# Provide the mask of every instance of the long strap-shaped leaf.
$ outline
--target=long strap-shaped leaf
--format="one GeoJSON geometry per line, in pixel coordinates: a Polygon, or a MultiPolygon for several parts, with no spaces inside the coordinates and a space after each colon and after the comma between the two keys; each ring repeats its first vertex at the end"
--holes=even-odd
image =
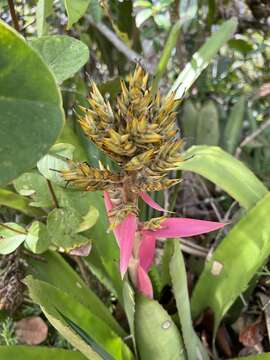
{"type": "Polygon", "coordinates": [[[192,171],[205,177],[224,190],[236,200],[246,209],[253,207],[257,202],[267,194],[267,189],[259,179],[241,162],[218,147],[210,146],[193,146],[183,154],[183,158],[189,159],[179,164],[179,169],[183,170],[192,171]]]}
{"type": "Polygon", "coordinates": [[[182,334],[187,354],[188,360],[196,360],[198,356],[198,358],[205,360],[209,359],[208,355],[193,328],[191,316],[190,307],[189,297],[187,285],[187,279],[184,261],[181,250],[180,244],[178,239],[169,240],[167,241],[171,241],[173,246],[174,250],[170,263],[170,274],[172,281],[172,285],[177,307],[179,317],[181,325],[182,334]]]}
{"type": "Polygon", "coordinates": [[[256,273],[262,266],[270,254],[270,225],[269,221],[270,205],[270,192],[265,197],[240,220],[225,238],[214,253],[212,259],[208,261],[197,283],[193,293],[191,306],[194,319],[205,309],[209,307],[214,311],[215,319],[215,326],[214,330],[216,331],[222,318],[236,299],[247,287],[250,281],[256,273]]]}
{"type": "Polygon", "coordinates": [[[86,359],[80,352],[76,351],[67,350],[56,348],[51,348],[43,346],[26,346],[17,345],[13,346],[0,346],[0,356],[1,360],[23,359],[32,360],[49,360],[47,359],[54,360],[84,360],[86,359]]]}
{"type": "Polygon", "coordinates": [[[228,41],[235,31],[237,27],[237,21],[234,17],[221,25],[220,27],[192,57],[191,61],[188,63],[175,81],[170,91],[176,91],[175,99],[181,99],[192,85],[201,73],[207,66],[212,59],[217,53],[222,46],[228,41]]]}

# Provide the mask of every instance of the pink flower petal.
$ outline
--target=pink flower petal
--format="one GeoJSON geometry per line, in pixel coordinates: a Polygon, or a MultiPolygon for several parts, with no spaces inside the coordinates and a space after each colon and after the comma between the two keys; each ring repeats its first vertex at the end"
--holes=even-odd
{"type": "Polygon", "coordinates": [[[139,259],[141,267],[147,272],[148,272],[153,262],[155,251],[156,237],[152,235],[142,232],[141,238],[141,242],[139,252],[139,259]]]}
{"type": "Polygon", "coordinates": [[[147,204],[154,209],[160,211],[164,212],[167,211],[158,204],[145,192],[140,192],[139,195],[144,201],[147,204]]]}
{"type": "Polygon", "coordinates": [[[132,254],[133,245],[135,237],[135,235],[137,227],[137,220],[135,215],[133,214],[129,214],[123,221],[121,224],[117,225],[115,229],[114,228],[114,233],[119,245],[120,249],[120,268],[121,276],[123,277],[127,269],[130,258],[132,254]]]}
{"type": "Polygon", "coordinates": [[[154,233],[157,238],[163,238],[184,237],[189,237],[206,233],[219,229],[225,226],[226,224],[218,222],[191,219],[187,218],[169,218],[164,220],[161,224],[162,228],[154,231],[146,230],[144,232],[149,235],[154,233]]]}
{"type": "MultiPolygon", "coordinates": [[[[130,214],[118,225],[117,225],[113,231],[119,247],[120,249],[120,268],[121,276],[123,277],[127,269],[130,258],[132,254],[133,245],[135,237],[137,226],[137,220],[135,214],[130,214]]],[[[113,208],[113,204],[109,196],[108,192],[104,192],[104,199],[105,205],[107,212],[111,211],[113,208]]]]}
{"type": "Polygon", "coordinates": [[[137,269],[137,287],[140,292],[147,297],[151,299],[153,298],[153,290],[150,278],[149,277],[143,268],[139,265],[137,269]]]}

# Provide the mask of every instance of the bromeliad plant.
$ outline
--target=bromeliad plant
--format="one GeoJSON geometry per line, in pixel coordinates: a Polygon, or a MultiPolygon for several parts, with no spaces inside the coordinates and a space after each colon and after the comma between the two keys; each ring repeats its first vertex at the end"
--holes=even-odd
{"type": "Polygon", "coordinates": [[[120,170],[116,172],[104,168],[102,164],[100,169],[94,168],[85,163],[70,163],[70,169],[61,171],[61,174],[67,182],[82,190],[89,191],[99,190],[104,192],[104,199],[110,224],[109,230],[113,230],[120,249],[120,271],[123,278],[128,268],[131,280],[141,293],[152,299],[153,293],[151,282],[147,274],[153,262],[155,250],[156,238],[188,237],[209,232],[221,228],[225,224],[216,222],[163,216],[144,222],[139,219],[138,197],[142,198],[147,204],[157,210],[166,212],[147,193],[147,191],[157,191],[166,189],[179,183],[181,179],[169,179],[168,174],[179,167],[179,163],[183,161],[180,151],[183,143],[176,125],[176,114],[175,109],[178,103],[174,100],[175,92],[162,99],[158,90],[156,95],[148,84],[148,76],[140,65],[137,65],[133,75],[129,75],[128,84],[121,80],[121,92],[113,105],[104,99],[94,82],[88,100],[90,108],[81,108],[83,115],[78,119],[86,135],[93,142],[119,165],[120,170]]]}

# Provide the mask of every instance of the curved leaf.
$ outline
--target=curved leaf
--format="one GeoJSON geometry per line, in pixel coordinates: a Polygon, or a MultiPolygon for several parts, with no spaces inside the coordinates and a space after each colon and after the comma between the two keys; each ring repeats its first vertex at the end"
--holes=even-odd
{"type": "Polygon", "coordinates": [[[210,261],[207,262],[203,271],[195,287],[192,297],[192,309],[193,317],[197,317],[203,310],[209,307],[214,311],[215,317],[215,331],[216,331],[220,321],[238,296],[247,288],[250,281],[267,259],[270,254],[270,225],[269,221],[270,203],[270,192],[265,197],[240,220],[223,240],[214,253],[210,261]]]}
{"type": "Polygon", "coordinates": [[[255,205],[261,198],[267,194],[267,189],[259,179],[241,162],[218,147],[202,146],[193,146],[183,154],[183,158],[189,159],[179,164],[179,169],[187,171],[191,171],[200,174],[220,187],[236,200],[245,208],[248,209],[255,205]]]}
{"type": "Polygon", "coordinates": [[[214,145],[212,146],[218,145],[220,133],[219,132],[219,118],[217,109],[215,104],[213,101],[209,100],[200,110],[197,124],[196,129],[196,144],[199,145],[214,145]]]}
{"type": "Polygon", "coordinates": [[[141,360],[171,359],[174,360],[184,360],[186,359],[182,342],[181,336],[176,326],[168,314],[157,301],[151,300],[140,295],[136,298],[135,313],[135,323],[136,343],[141,360]]]}
{"type": "Polygon", "coordinates": [[[15,346],[0,346],[0,358],[3,360],[21,359],[34,360],[38,359],[41,360],[85,360],[85,358],[80,352],[76,351],[66,350],[62,349],[36,346],[35,347],[17,345],[15,346]]]}
{"type": "Polygon", "coordinates": [[[228,41],[235,31],[237,26],[237,18],[232,18],[222,24],[219,28],[205,43],[192,57],[191,61],[188,63],[175,81],[170,91],[176,91],[175,99],[182,99],[183,97],[201,73],[207,66],[212,59],[218,52],[221,47],[228,41]]]}
{"type": "Polygon", "coordinates": [[[5,189],[1,188],[0,191],[0,205],[15,209],[31,217],[40,216],[44,215],[43,211],[30,206],[30,202],[28,198],[15,193],[12,191],[5,189]]]}
{"type": "Polygon", "coordinates": [[[243,124],[245,108],[245,98],[243,95],[235,104],[232,109],[227,123],[225,128],[224,137],[225,149],[230,153],[234,153],[239,142],[243,124]]]}
{"type": "Polygon", "coordinates": [[[81,278],[68,264],[63,258],[63,257],[55,252],[49,251],[42,255],[43,261],[31,257],[27,259],[28,263],[31,265],[28,270],[28,274],[32,274],[36,278],[52,285],[66,293],[72,295],[76,300],[89,309],[109,326],[110,326],[112,330],[120,336],[125,336],[126,334],[103,303],[92,290],[87,287],[81,278]]]}
{"type": "Polygon", "coordinates": [[[171,242],[174,248],[174,252],[171,259],[170,264],[170,274],[172,281],[172,285],[177,307],[180,321],[181,325],[182,334],[187,354],[188,359],[191,360],[198,358],[202,359],[209,360],[207,353],[200,341],[195,331],[194,332],[191,316],[189,297],[187,283],[187,279],[184,261],[182,254],[180,245],[179,240],[174,239],[171,242]]]}
{"type": "Polygon", "coordinates": [[[0,160],[1,170],[0,179],[0,183],[4,184],[17,177],[25,171],[31,169],[41,157],[45,154],[55,141],[60,132],[63,125],[63,113],[61,96],[53,75],[39,56],[24,40],[24,39],[5,23],[0,20],[0,125],[0,141],[1,145],[0,160]]]}
{"type": "Polygon", "coordinates": [[[58,83],[61,84],[65,80],[73,76],[87,61],[89,57],[89,52],[88,48],[85,44],[78,40],[72,37],[64,35],[53,35],[51,36],[45,36],[31,40],[30,44],[33,48],[37,50],[45,62],[54,74],[56,78],[58,83]]]}
{"type": "Polygon", "coordinates": [[[85,13],[91,1],[92,0],[75,0],[77,1],[71,0],[65,0],[65,6],[68,16],[68,29],[72,27],[72,25],[78,21],[85,13]]]}
{"type": "Polygon", "coordinates": [[[100,359],[99,351],[100,347],[114,358],[121,360],[129,360],[134,359],[130,350],[120,337],[113,332],[100,318],[93,314],[91,310],[85,307],[75,300],[75,298],[64,292],[45,282],[37,280],[29,276],[24,280],[29,289],[30,295],[34,301],[40,305],[47,318],[52,324],[69,342],[83,353],[89,360],[100,359]],[[95,348],[90,346],[88,340],[86,343],[83,333],[91,339],[91,342],[96,344],[95,348]],[[69,326],[71,321],[75,326],[69,326]],[[76,327],[82,331],[77,331],[75,328],[76,327]]]}

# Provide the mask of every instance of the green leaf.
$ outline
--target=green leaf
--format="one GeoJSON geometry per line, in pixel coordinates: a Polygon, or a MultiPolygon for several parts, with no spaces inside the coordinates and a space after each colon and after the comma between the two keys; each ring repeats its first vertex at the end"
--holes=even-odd
{"type": "MultiPolygon", "coordinates": [[[[114,286],[114,291],[117,295],[121,303],[122,299],[122,288],[123,284],[121,278],[119,270],[119,251],[117,243],[112,232],[108,233],[107,230],[109,225],[105,208],[103,196],[100,192],[89,193],[90,203],[94,204],[98,211],[100,215],[98,220],[96,224],[88,231],[89,236],[93,239],[93,245],[96,249],[99,255],[102,264],[104,268],[109,275],[114,286]]],[[[92,252],[87,259],[88,263],[91,269],[91,260],[92,252]]]]}
{"type": "Polygon", "coordinates": [[[194,332],[191,316],[189,297],[188,289],[187,284],[187,279],[184,261],[182,254],[178,238],[173,240],[169,240],[172,244],[174,251],[170,263],[170,273],[172,281],[172,285],[177,307],[182,330],[182,334],[187,354],[187,358],[190,360],[196,359],[197,357],[203,359],[209,359],[207,352],[203,347],[195,331],[194,332]]]}
{"type": "Polygon", "coordinates": [[[53,12],[53,0],[39,0],[37,4],[36,11],[36,18],[37,34],[39,37],[43,35],[47,32],[48,28],[48,26],[46,23],[46,18],[52,14],[53,12]]]}
{"type": "Polygon", "coordinates": [[[245,357],[241,357],[230,359],[231,360],[269,360],[270,358],[270,353],[262,353],[264,354],[249,356],[245,357]]]}
{"type": "Polygon", "coordinates": [[[0,191],[0,205],[15,209],[31,217],[36,217],[44,215],[44,212],[38,209],[31,207],[29,203],[30,203],[29,199],[23,196],[17,194],[12,191],[5,189],[1,188],[0,191]]]}
{"type": "Polygon", "coordinates": [[[135,314],[135,296],[133,288],[131,286],[127,280],[125,280],[123,286],[123,305],[128,322],[130,331],[131,333],[133,344],[137,358],[137,353],[135,337],[135,318],[134,320],[135,314]]]}
{"type": "Polygon", "coordinates": [[[89,229],[94,225],[95,225],[98,219],[99,215],[99,213],[97,209],[91,206],[90,205],[89,211],[83,216],[79,225],[77,229],[76,228],[76,232],[83,232],[89,229]]]}
{"type": "Polygon", "coordinates": [[[218,147],[204,146],[193,146],[183,154],[183,158],[189,159],[179,164],[179,169],[187,171],[191,171],[199,174],[207,178],[225,191],[236,200],[245,208],[248,209],[255,205],[261,198],[267,194],[267,189],[259,179],[241,162],[218,147]]]}
{"type": "Polygon", "coordinates": [[[36,278],[48,283],[69,294],[86,307],[90,309],[93,313],[110,326],[113,331],[123,338],[126,335],[124,331],[114,318],[108,309],[92,290],[88,288],[80,277],[63,258],[59,253],[49,251],[42,255],[43,261],[33,258],[27,258],[27,260],[30,265],[28,269],[28,274],[32,274],[36,278]]]}
{"type": "Polygon", "coordinates": [[[181,24],[178,20],[172,27],[160,59],[158,64],[155,70],[155,77],[153,81],[152,87],[155,91],[156,90],[158,86],[158,84],[161,78],[166,70],[167,65],[171,55],[171,53],[175,46],[177,41],[181,26],[181,24]]]}
{"type": "Polygon", "coordinates": [[[141,360],[148,360],[165,359],[182,360],[186,359],[182,342],[181,336],[176,326],[168,314],[157,301],[151,300],[139,295],[136,297],[135,316],[135,323],[136,343],[141,360]]]}
{"type": "Polygon", "coordinates": [[[219,132],[219,121],[218,112],[215,104],[213,101],[209,101],[201,108],[198,119],[197,128],[196,145],[218,145],[220,133],[219,132]]]}
{"type": "Polygon", "coordinates": [[[37,166],[40,173],[47,179],[61,186],[66,186],[66,182],[63,178],[59,173],[59,171],[69,169],[69,166],[66,159],[72,159],[75,148],[73,145],[69,144],[57,143],[50,149],[49,153],[42,158],[42,159],[38,161],[37,166]]]}
{"type": "Polygon", "coordinates": [[[246,101],[244,96],[241,96],[235,104],[232,109],[227,123],[225,128],[224,137],[225,148],[229,153],[233,154],[235,151],[239,142],[242,129],[243,125],[244,116],[245,108],[246,101]]]}
{"type": "Polygon", "coordinates": [[[71,0],[65,0],[65,6],[68,16],[68,24],[67,28],[70,29],[74,23],[76,23],[85,13],[86,12],[91,1],[92,0],[75,0],[77,1],[71,0]]]}
{"type": "Polygon", "coordinates": [[[58,83],[61,84],[65,80],[73,76],[88,60],[89,56],[89,52],[88,48],[85,44],[78,40],[72,37],[64,35],[55,35],[51,36],[46,36],[31,40],[30,44],[34,49],[38,51],[40,55],[56,77],[58,83]]]}
{"type": "Polygon", "coordinates": [[[85,358],[80,352],[49,347],[14,345],[16,346],[0,346],[0,356],[2,360],[24,359],[31,360],[37,360],[35,359],[44,360],[85,360],[85,358]]]}
{"type": "Polygon", "coordinates": [[[4,227],[0,225],[0,254],[3,255],[9,254],[16,250],[25,240],[26,238],[26,232],[23,227],[15,223],[4,223],[4,225],[8,226],[10,229],[4,227]]]}
{"type": "Polygon", "coordinates": [[[37,161],[45,154],[55,141],[60,132],[63,125],[63,114],[61,95],[54,78],[50,71],[39,56],[24,40],[24,39],[5,23],[0,20],[0,75],[1,79],[0,92],[0,139],[1,145],[0,162],[1,168],[0,183],[4,184],[17,177],[22,173],[34,167],[37,161]]]}
{"type": "Polygon", "coordinates": [[[89,345],[93,348],[96,353],[104,360],[114,360],[114,358],[112,358],[110,354],[109,354],[100,346],[92,339],[93,338],[84,332],[86,331],[83,330],[76,324],[59,311],[59,312],[64,319],[70,327],[73,330],[89,345]]]}
{"type": "Polygon", "coordinates": [[[245,55],[246,54],[253,50],[253,45],[249,42],[245,40],[241,39],[232,39],[228,41],[228,43],[229,47],[240,52],[241,53],[245,55]]]}
{"type": "Polygon", "coordinates": [[[184,136],[189,146],[194,145],[196,142],[196,136],[199,113],[196,108],[193,104],[191,100],[187,100],[184,105],[183,114],[181,118],[181,126],[183,130],[184,136]]]}
{"type": "Polygon", "coordinates": [[[41,207],[48,208],[53,207],[52,197],[50,193],[46,179],[36,172],[26,172],[14,181],[13,184],[16,190],[20,195],[32,197],[30,198],[34,201],[29,201],[29,205],[37,207],[41,207]]]}
{"type": "Polygon", "coordinates": [[[79,213],[73,208],[57,208],[49,213],[47,220],[47,230],[52,242],[59,250],[69,252],[74,249],[83,245],[90,245],[90,239],[84,236],[77,234],[79,231],[79,227],[82,221],[79,213]]]}
{"type": "Polygon", "coordinates": [[[187,30],[192,21],[195,17],[197,13],[198,9],[198,1],[196,0],[180,0],[179,9],[179,15],[181,26],[185,32],[187,30]]]}
{"type": "Polygon", "coordinates": [[[215,333],[221,320],[230,307],[240,294],[245,291],[249,283],[258,270],[262,267],[270,254],[270,225],[269,221],[270,203],[270,192],[264,198],[257,203],[233,228],[223,240],[214,253],[210,261],[207,261],[204,269],[194,289],[191,302],[193,315],[195,318],[205,309],[209,307],[214,311],[215,319],[215,324],[214,331],[215,333]]]}
{"type": "Polygon", "coordinates": [[[45,315],[52,324],[69,342],[83,353],[90,360],[100,358],[94,350],[89,346],[78,332],[71,329],[70,325],[66,322],[65,318],[77,325],[83,332],[91,337],[93,341],[110,354],[113,358],[121,360],[130,360],[134,358],[130,350],[124,343],[121,338],[110,329],[107,324],[94,314],[90,309],[85,307],[75,300],[75,298],[51,285],[45,282],[37,280],[28,276],[25,281],[26,285],[28,286],[31,298],[40,305],[45,315]]]}
{"type": "Polygon", "coordinates": [[[201,73],[207,66],[212,59],[218,52],[221,47],[226,43],[236,30],[237,26],[237,22],[236,18],[232,18],[222,24],[219,28],[192,57],[191,61],[187,64],[174,83],[170,91],[176,91],[175,99],[182,99],[183,97],[201,73]]]}
{"type": "Polygon", "coordinates": [[[25,245],[34,253],[39,254],[45,252],[49,247],[51,241],[49,235],[47,231],[46,225],[38,221],[34,221],[29,228],[27,234],[27,236],[25,241],[25,245]]]}

